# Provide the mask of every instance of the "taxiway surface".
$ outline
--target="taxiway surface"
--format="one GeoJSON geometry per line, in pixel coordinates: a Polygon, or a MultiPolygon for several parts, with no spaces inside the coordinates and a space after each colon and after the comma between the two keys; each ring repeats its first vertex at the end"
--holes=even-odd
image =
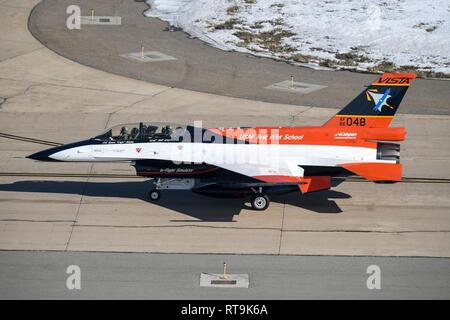
{"type": "Polygon", "coordinates": [[[272,256],[246,255],[206,255],[184,254],[177,255],[121,253],[41,252],[0,252],[0,299],[196,299],[249,299],[254,300],[271,299],[450,299],[450,259],[434,258],[344,257],[272,256]],[[249,274],[249,288],[210,288],[200,287],[200,276],[201,272],[212,273],[221,273],[223,261],[226,261],[231,273],[249,274]],[[66,281],[69,276],[66,272],[67,268],[73,265],[80,267],[80,290],[67,290],[66,281]],[[367,274],[367,267],[376,265],[380,271],[380,289],[368,289],[366,281],[372,273],[367,274]]]}
{"type": "MultiPolygon", "coordinates": [[[[324,255],[412,256],[450,257],[450,183],[405,183],[382,185],[365,182],[343,182],[330,191],[302,196],[297,195],[275,198],[269,209],[263,213],[253,211],[240,200],[212,199],[186,193],[164,193],[160,203],[150,203],[147,199],[148,184],[138,179],[72,178],[0,176],[0,249],[9,250],[103,251],[134,252],[324,255]]],[[[0,1],[0,63],[0,132],[65,143],[90,137],[115,124],[142,121],[190,122],[201,119],[205,126],[286,125],[320,125],[335,113],[335,109],[263,102],[172,88],[115,75],[79,64],[56,54],[34,38],[27,29],[28,17],[37,0],[0,1]]],[[[450,178],[449,115],[401,114],[396,117],[394,125],[406,126],[408,132],[407,141],[401,146],[405,177],[450,178]]],[[[76,164],[35,162],[23,157],[46,147],[21,141],[0,138],[0,172],[39,173],[93,173],[134,174],[126,164],[76,164]]],[[[412,86],[417,87],[423,99],[433,100],[426,81],[419,81],[412,86]]],[[[354,86],[356,91],[376,76],[361,75],[362,79],[354,86]]],[[[115,65],[116,54],[102,56],[111,67],[115,65]]],[[[415,103],[415,99],[405,99],[400,110],[406,110],[415,103]]],[[[435,82],[444,94],[450,82],[435,82]]],[[[79,36],[70,34],[64,40],[74,44],[79,36]]],[[[56,11],[64,23],[66,11],[56,11]]],[[[129,30],[114,26],[116,34],[129,30]]]]}

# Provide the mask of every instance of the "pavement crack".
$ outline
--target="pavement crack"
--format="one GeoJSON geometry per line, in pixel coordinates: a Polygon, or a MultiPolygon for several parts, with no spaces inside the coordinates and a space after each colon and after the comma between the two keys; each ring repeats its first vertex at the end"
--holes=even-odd
{"type": "Polygon", "coordinates": [[[310,110],[315,107],[307,107],[307,109],[300,111],[296,113],[295,114],[290,116],[291,117],[291,121],[290,119],[288,126],[292,126],[296,119],[296,117],[297,117],[301,114],[306,112],[310,110]]]}
{"type": "Polygon", "coordinates": [[[23,56],[33,53],[39,50],[46,49],[48,49],[44,46],[43,46],[36,48],[30,51],[24,52],[26,53],[21,53],[11,57],[6,58],[2,60],[0,60],[0,64],[1,63],[23,56]]]}
{"type": "MultiPolygon", "coordinates": [[[[115,114],[123,110],[125,110],[129,108],[131,108],[139,103],[140,103],[146,100],[149,97],[144,97],[146,98],[141,99],[130,104],[125,106],[122,106],[116,110],[115,110],[110,113],[109,112],[109,117],[110,117],[115,114]]],[[[109,122],[109,119],[108,120],[109,122]]]]}
{"type": "Polygon", "coordinates": [[[76,221],[72,220],[43,220],[25,219],[0,219],[0,222],[23,222],[42,223],[73,223],[76,221]]]}
{"type": "MultiPolygon", "coordinates": [[[[134,102],[129,105],[125,106],[123,106],[114,111],[110,113],[110,116],[115,114],[123,110],[125,110],[131,108],[136,105],[144,101],[148,98],[148,96],[144,97],[144,98],[134,102]]],[[[151,95],[152,98],[158,96],[158,95],[168,91],[168,90],[172,89],[172,87],[168,87],[156,93],[151,95]]]]}
{"type": "Polygon", "coordinates": [[[320,230],[306,229],[302,230],[298,229],[300,230],[284,230],[284,232],[290,232],[319,233],[371,233],[390,234],[394,234],[415,233],[449,233],[450,231],[450,230],[412,230],[394,231],[372,230],[341,230],[337,229],[333,230],[320,230]]]}
{"type": "Polygon", "coordinates": [[[284,230],[283,227],[250,227],[228,226],[199,225],[193,224],[165,225],[116,225],[94,224],[76,224],[75,227],[98,228],[119,228],[142,229],[172,228],[194,228],[217,229],[251,230],[272,231],[288,232],[323,233],[371,233],[392,234],[415,233],[450,233],[450,230],[415,230],[393,231],[362,230],[316,230],[310,229],[288,230],[284,230]]]}
{"type": "MultiPolygon", "coordinates": [[[[88,177],[83,185],[83,190],[82,188],[80,200],[78,205],[76,215],[74,221],[73,220],[71,231],[64,251],[68,251],[68,248],[75,228],[83,201],[86,190],[89,184],[89,180],[90,178],[88,177]]],[[[110,113],[107,118],[105,123],[104,130],[108,127],[110,120],[112,114],[110,113]]],[[[90,165],[89,173],[87,174],[92,174],[93,166],[94,168],[95,162],[90,165]]]]}
{"type": "MultiPolygon", "coordinates": [[[[93,91],[104,92],[122,94],[139,96],[152,97],[156,94],[147,94],[130,92],[128,91],[114,90],[102,88],[95,88],[83,86],[58,84],[50,82],[45,82],[38,81],[40,82],[25,80],[28,82],[33,82],[34,85],[45,85],[62,88],[66,88],[81,89],[93,91]]],[[[19,82],[23,82],[24,80],[23,79],[19,79],[0,77],[0,80],[14,81],[19,82]]],[[[157,94],[161,93],[165,90],[171,89],[171,87],[168,87],[168,88],[156,93],[157,94]]]]}
{"type": "Polygon", "coordinates": [[[168,91],[174,88],[172,87],[168,87],[156,93],[151,95],[151,97],[155,97],[168,91]]]}
{"type": "Polygon", "coordinates": [[[190,224],[168,225],[133,225],[129,226],[123,225],[108,225],[86,224],[76,224],[76,227],[86,227],[90,228],[91,227],[96,228],[94,227],[105,228],[122,228],[141,229],[145,229],[168,228],[188,228],[192,227],[195,228],[218,229],[225,229],[248,230],[257,230],[276,231],[280,231],[280,228],[262,227],[236,227],[228,226],[230,227],[224,226],[214,226],[208,225],[210,226],[190,224]]]}
{"type": "MultiPolygon", "coordinates": [[[[88,177],[83,185],[83,188],[81,192],[81,195],[79,203],[77,209],[74,221],[73,220],[71,231],[67,242],[65,247],[65,251],[68,251],[68,249],[73,233],[76,223],[78,220],[78,218],[83,201],[86,190],[88,186],[89,179],[88,177]]],[[[92,173],[94,163],[92,163],[89,170],[89,174],[92,173]]]]}
{"type": "Polygon", "coordinates": [[[281,223],[280,234],[279,242],[278,255],[282,254],[281,253],[282,240],[284,224],[285,212],[286,202],[284,202],[283,205],[282,219],[281,223]]]}
{"type": "Polygon", "coordinates": [[[34,87],[40,85],[38,84],[30,84],[24,89],[20,92],[7,97],[0,97],[0,109],[2,109],[3,105],[4,105],[9,102],[9,100],[26,94],[30,89],[34,87]]]}

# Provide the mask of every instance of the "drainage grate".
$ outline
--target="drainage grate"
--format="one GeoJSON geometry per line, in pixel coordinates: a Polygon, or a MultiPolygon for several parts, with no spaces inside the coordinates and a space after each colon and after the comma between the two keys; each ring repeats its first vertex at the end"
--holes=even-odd
{"type": "Polygon", "coordinates": [[[286,80],[281,82],[273,84],[269,86],[265,87],[265,89],[269,89],[274,90],[294,93],[301,94],[307,94],[324,88],[327,86],[311,84],[300,82],[293,82],[290,80],[286,80]]]}
{"type": "Polygon", "coordinates": [[[219,280],[212,280],[210,281],[211,285],[235,285],[237,284],[237,280],[229,280],[225,279],[221,279],[219,280]]]}
{"type": "Polygon", "coordinates": [[[143,52],[136,52],[119,55],[122,57],[132,60],[145,63],[148,62],[155,62],[166,61],[175,60],[177,59],[173,57],[163,53],[156,51],[147,51],[143,52]]]}
{"type": "Polygon", "coordinates": [[[228,274],[225,280],[224,274],[205,273],[201,273],[200,280],[200,287],[210,287],[233,288],[249,288],[249,279],[248,274],[228,274]]]}
{"type": "Polygon", "coordinates": [[[121,25],[121,17],[119,16],[81,16],[81,24],[84,25],[121,25]]]}

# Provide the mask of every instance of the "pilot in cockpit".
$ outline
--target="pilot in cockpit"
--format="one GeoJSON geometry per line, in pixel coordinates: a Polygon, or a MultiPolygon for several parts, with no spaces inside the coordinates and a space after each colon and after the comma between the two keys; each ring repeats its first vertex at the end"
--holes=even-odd
{"type": "Polygon", "coordinates": [[[131,132],[130,139],[132,140],[136,140],[138,137],[139,133],[139,129],[135,127],[131,130],[131,132]]]}
{"type": "Polygon", "coordinates": [[[173,132],[173,130],[171,126],[170,125],[166,125],[166,126],[162,128],[162,135],[163,133],[166,137],[170,137],[170,136],[173,132]]]}
{"type": "Polygon", "coordinates": [[[129,135],[128,128],[125,126],[124,125],[121,129],[120,134],[121,140],[128,140],[129,135]]]}

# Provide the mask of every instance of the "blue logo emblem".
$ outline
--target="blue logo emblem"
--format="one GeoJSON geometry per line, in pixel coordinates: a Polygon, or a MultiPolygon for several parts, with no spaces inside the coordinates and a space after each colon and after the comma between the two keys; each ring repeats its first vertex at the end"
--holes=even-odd
{"type": "Polygon", "coordinates": [[[382,112],[382,107],[387,107],[393,109],[393,106],[389,105],[387,101],[390,97],[391,99],[390,91],[391,93],[391,88],[388,88],[384,93],[380,93],[379,94],[378,89],[368,89],[366,92],[367,100],[369,101],[373,101],[374,105],[373,110],[378,113],[382,112]]]}

